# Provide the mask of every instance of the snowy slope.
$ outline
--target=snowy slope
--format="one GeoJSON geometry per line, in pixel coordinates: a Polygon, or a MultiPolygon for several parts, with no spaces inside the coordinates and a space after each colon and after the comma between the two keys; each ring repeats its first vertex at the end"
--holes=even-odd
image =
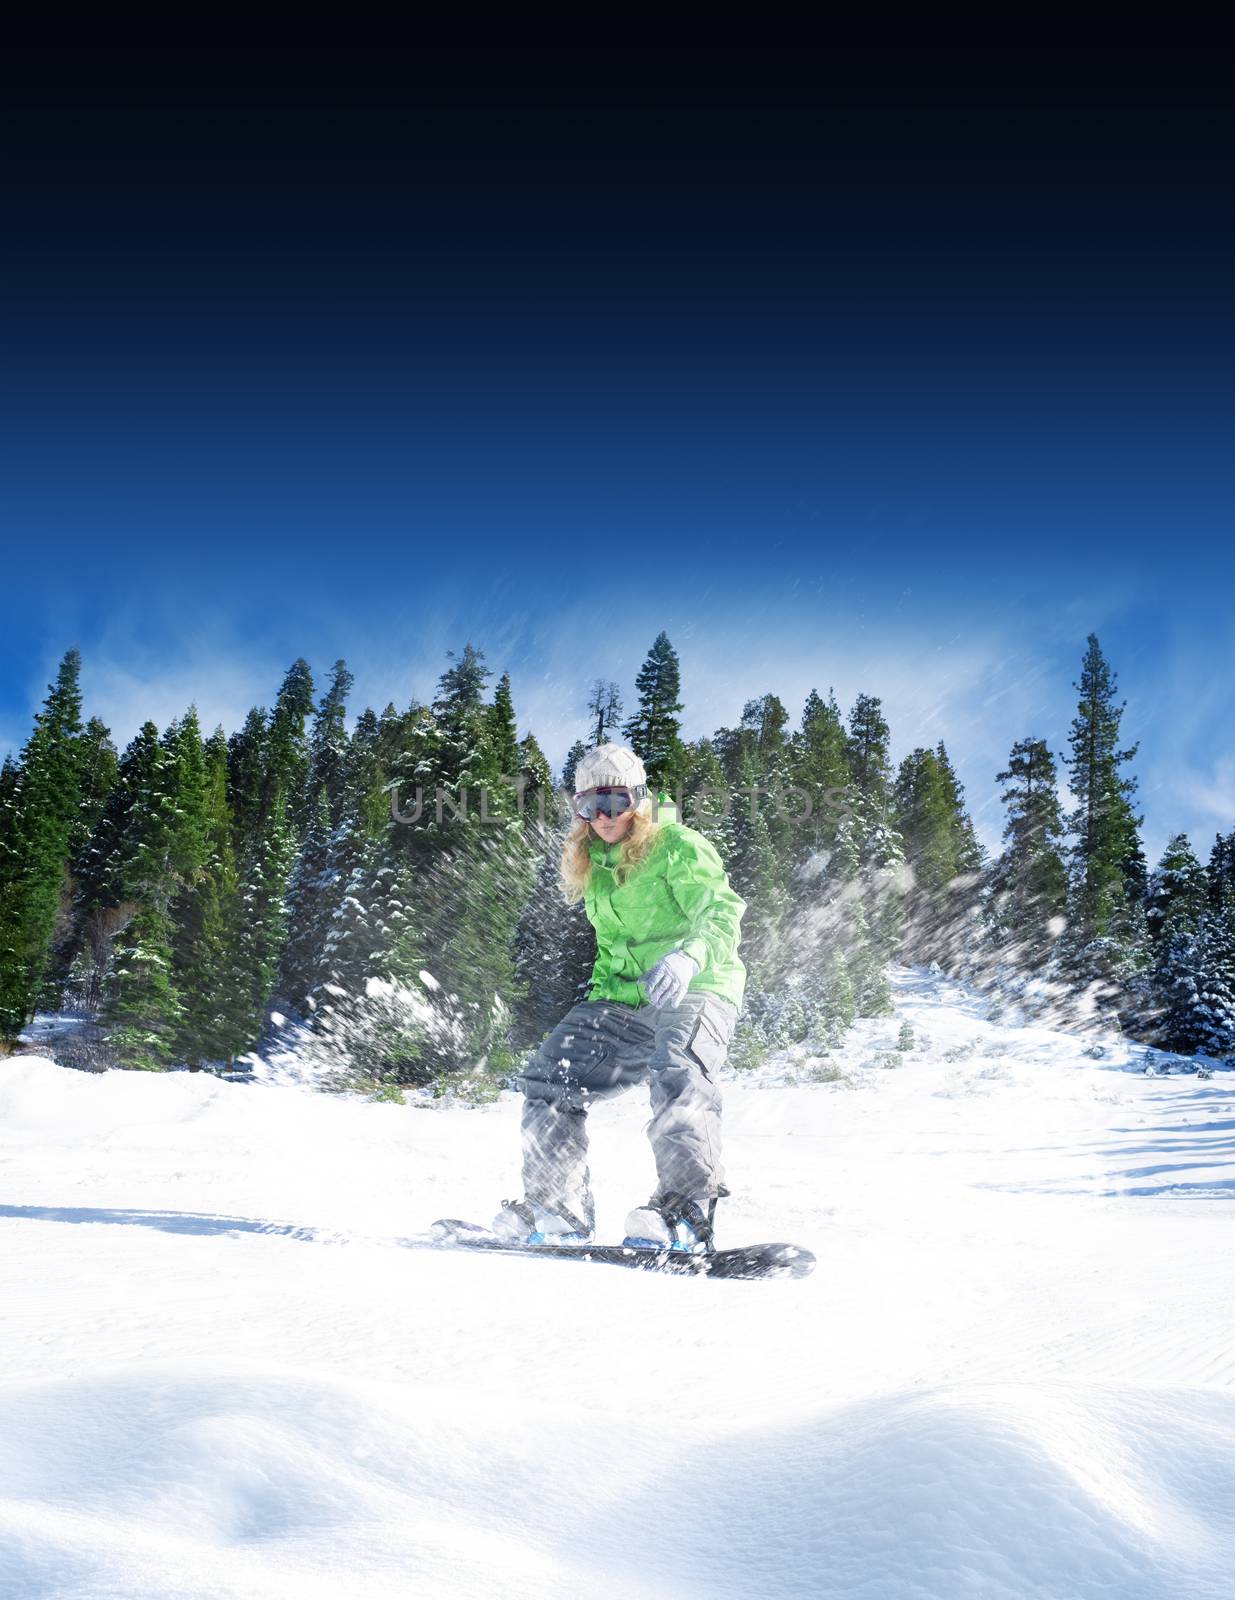
{"type": "MultiPolygon", "coordinates": [[[[632,1600],[820,1596],[889,1600],[1175,1600],[1228,1595],[1235,1550],[1235,1078],[1141,1074],[1145,1053],[1113,1041],[1101,1060],[1080,1055],[1075,1038],[984,1019],[984,1005],[956,985],[910,969],[896,974],[897,1018],[860,1025],[827,1064],[841,1079],[813,1081],[818,1065],[792,1053],[725,1086],[728,1183],[720,1243],[787,1237],[818,1253],[817,1273],[805,1282],[719,1283],[398,1247],[435,1215],[486,1216],[518,1187],[517,1096],[479,1110],[400,1108],[188,1074],[78,1074],[31,1056],[0,1062],[0,1591],[6,1600],[534,1596],[632,1600]],[[904,1017],[920,1045],[886,1066],[904,1017]]],[[[612,1234],[652,1184],[639,1092],[592,1112],[593,1168],[601,1229],[612,1234]]]]}

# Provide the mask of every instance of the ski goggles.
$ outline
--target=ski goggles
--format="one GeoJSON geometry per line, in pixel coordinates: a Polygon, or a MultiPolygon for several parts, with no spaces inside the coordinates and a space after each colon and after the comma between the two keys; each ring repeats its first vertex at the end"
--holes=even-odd
{"type": "Polygon", "coordinates": [[[592,821],[600,812],[612,818],[619,816],[639,804],[646,794],[646,785],[637,785],[632,787],[601,786],[578,794],[574,797],[575,812],[579,819],[592,821]]]}

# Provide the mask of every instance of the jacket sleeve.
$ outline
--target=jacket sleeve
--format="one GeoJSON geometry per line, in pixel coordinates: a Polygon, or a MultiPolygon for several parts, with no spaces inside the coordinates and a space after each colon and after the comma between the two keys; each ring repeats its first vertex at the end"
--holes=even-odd
{"type": "Polygon", "coordinates": [[[747,904],[729,884],[724,866],[716,849],[704,835],[694,831],[681,833],[674,839],[666,867],[667,884],[690,929],[690,934],[680,948],[695,960],[701,970],[710,963],[717,968],[723,968],[736,955],[740,940],[740,923],[747,904]]]}

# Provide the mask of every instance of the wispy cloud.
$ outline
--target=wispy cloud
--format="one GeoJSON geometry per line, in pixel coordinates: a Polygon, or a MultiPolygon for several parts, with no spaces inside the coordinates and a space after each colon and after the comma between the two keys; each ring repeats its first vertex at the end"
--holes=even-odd
{"type": "MultiPolygon", "coordinates": [[[[1212,670],[1213,638],[1167,640],[1151,655],[1137,650],[1138,630],[1122,616],[1126,595],[1010,595],[972,609],[919,598],[907,590],[872,593],[838,581],[762,580],[754,568],[745,591],[730,581],[661,585],[620,564],[591,570],[567,599],[549,597],[511,571],[465,574],[429,590],[377,595],[360,607],[324,595],[281,610],[277,595],[252,622],[220,607],[122,607],[82,632],[84,710],[104,718],[121,748],[148,717],[162,727],[195,702],[205,730],[238,728],[252,704],[271,705],[291,660],[305,654],[321,692],[334,659],[345,658],[356,678],[350,710],[431,701],[450,658],[471,639],[491,667],[490,693],[502,671],[510,671],[520,734],[533,733],[557,771],[573,741],[592,737],[585,700],[595,678],[616,680],[625,698],[624,718],[635,709],[635,678],[657,633],[667,632],[681,662],[684,732],[691,739],[737,723],[747,701],[769,691],[779,695],[796,727],[809,691],[834,689],[845,713],[861,691],[880,697],[891,728],[893,759],[943,739],[957,768],[979,836],[990,851],[998,851],[1005,819],[995,779],[1017,738],[1041,736],[1061,759],[1077,701],[1074,686],[1087,631],[1099,631],[1127,701],[1124,743],[1141,742],[1136,763],[1147,855],[1156,860],[1170,833],[1183,828],[1200,848],[1214,829],[1235,826],[1235,764],[1225,676],[1212,670]]],[[[50,653],[30,679],[31,718],[57,666],[50,653]]],[[[0,737],[17,750],[30,732],[10,718],[0,737]]],[[[1222,639],[1220,659],[1235,653],[1222,639]]]]}

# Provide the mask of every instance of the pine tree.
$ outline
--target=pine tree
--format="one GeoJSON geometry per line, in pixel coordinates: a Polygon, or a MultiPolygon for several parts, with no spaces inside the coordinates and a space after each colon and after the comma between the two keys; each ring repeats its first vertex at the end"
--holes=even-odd
{"type": "Polygon", "coordinates": [[[854,816],[854,840],[859,862],[858,895],[850,913],[851,941],[849,960],[859,1017],[887,1015],[893,1010],[887,967],[900,950],[903,941],[909,880],[900,833],[886,816],[886,801],[858,794],[854,816]]]}
{"type": "Polygon", "coordinates": [[[1216,911],[1208,908],[1191,930],[1183,917],[1162,930],[1151,986],[1154,1007],[1145,1031],[1158,1047],[1184,1054],[1202,1053],[1220,1058],[1235,1050],[1235,910],[1229,907],[1216,911]]]}
{"type": "Polygon", "coordinates": [[[583,759],[589,747],[577,739],[570,748],[565,759],[562,772],[562,788],[573,793],[575,773],[579,762],[583,759]]]}
{"type": "Polygon", "coordinates": [[[499,781],[518,781],[520,764],[520,749],[509,673],[504,673],[499,680],[487,717],[487,731],[492,753],[492,759],[499,781]]]}
{"type": "Polygon", "coordinates": [[[346,802],[349,743],[346,730],[346,699],[354,680],[343,659],[334,664],[330,684],[319,705],[309,743],[307,824],[287,886],[287,938],[281,950],[272,1000],[276,1010],[299,1019],[305,1016],[311,994],[322,978],[321,961],[327,927],[339,906],[341,879],[331,860],[331,846],[336,829],[342,826],[346,802]]]}
{"type": "Polygon", "coordinates": [[[92,909],[111,914],[102,924],[116,935],[102,1012],[108,1043],[122,1066],[158,1069],[172,1061],[184,1007],[174,968],[172,905],[197,882],[208,853],[208,810],[206,764],[195,707],[173,722],[160,740],[155,723],[145,723],[122,757],[114,798],[101,819],[98,855],[88,880],[92,909]]]}
{"type": "Polygon", "coordinates": [[[789,904],[787,876],[773,844],[764,809],[757,791],[759,772],[753,755],[748,755],[741,773],[740,795],[733,822],[733,847],[727,866],[728,877],[738,894],[748,903],[742,924],[742,959],[748,970],[749,983],[755,991],[771,995],[783,986],[786,975],[785,951],[782,942],[782,923],[789,904]]]}
{"type": "Polygon", "coordinates": [[[976,947],[979,933],[980,900],[986,857],[964,803],[964,792],[942,739],[933,750],[946,824],[946,861],[948,872],[940,887],[935,919],[939,954],[936,958],[950,972],[973,974],[977,959],[976,947]]]}
{"type": "Polygon", "coordinates": [[[233,940],[237,918],[238,884],[227,789],[227,740],[220,725],[204,746],[205,850],[201,872],[183,890],[173,910],[175,927],[172,951],[172,977],[183,997],[183,1008],[174,1042],[175,1054],[187,1063],[232,1062],[251,1042],[251,1015],[241,1000],[242,990],[233,940]]]}
{"type": "Polygon", "coordinates": [[[1115,703],[1116,681],[1102,654],[1097,637],[1091,633],[1077,688],[1082,696],[1068,739],[1072,754],[1068,761],[1071,788],[1078,804],[1067,825],[1074,842],[1072,853],[1075,884],[1075,914],[1086,937],[1117,936],[1131,890],[1145,877],[1137,830],[1144,818],[1134,815],[1131,801],[1136,789],[1136,779],[1122,776],[1119,769],[1136,755],[1138,745],[1119,750],[1119,726],[1127,702],[1115,703]]]}
{"type": "Polygon", "coordinates": [[[370,958],[379,946],[376,905],[369,902],[371,893],[377,894],[376,875],[381,866],[381,847],[393,822],[388,779],[387,752],[394,749],[393,734],[400,720],[391,706],[380,720],[370,708],[360,714],[348,749],[341,819],[330,839],[323,879],[329,886],[330,905],[324,916],[321,945],[307,984],[306,1005],[315,1010],[326,984],[345,993],[357,988],[371,971],[370,958]]]}
{"type": "Polygon", "coordinates": [[[1007,768],[997,774],[996,782],[1010,785],[999,797],[1008,809],[1004,853],[992,870],[992,936],[1003,954],[1017,966],[1031,972],[1040,969],[1050,955],[1063,924],[1067,897],[1067,873],[1062,854],[1064,835],[1055,760],[1045,741],[1026,737],[1012,747],[1007,768]]]}
{"type": "Polygon", "coordinates": [[[228,742],[228,792],[233,824],[235,849],[239,859],[250,852],[259,830],[262,813],[264,779],[269,731],[269,717],[264,707],[254,707],[249,712],[241,729],[232,734],[228,742]]]}
{"type": "Polygon", "coordinates": [[[791,871],[798,845],[793,818],[799,813],[798,797],[789,795],[791,784],[792,748],[785,730],[789,720],[787,711],[776,695],[766,694],[745,704],[741,724],[751,735],[752,770],[756,773],[769,838],[784,875],[791,871]]]}
{"type": "Polygon", "coordinates": [[[543,828],[535,818],[525,833],[535,862],[535,879],[513,933],[515,974],[526,994],[513,1011],[511,1046],[517,1051],[536,1045],[573,1004],[586,997],[596,956],[596,938],[581,901],[568,906],[564,901],[559,878],[560,853],[571,825],[569,818],[547,817],[543,828]]]}
{"type": "Polygon", "coordinates": [[[618,684],[598,678],[593,683],[586,708],[592,723],[592,747],[598,746],[609,741],[610,730],[616,728],[623,709],[622,701],[618,684]]]}
{"type": "Polygon", "coordinates": [[[649,792],[663,789],[673,793],[682,782],[688,764],[678,714],[683,708],[680,698],[680,660],[663,630],[656,638],[636,679],[639,707],[623,727],[625,741],[642,759],[648,775],[649,792]]]}
{"type": "Polygon", "coordinates": [[[307,781],[306,810],[310,817],[315,810],[319,793],[324,789],[332,827],[338,821],[342,804],[349,741],[346,729],[346,704],[355,679],[343,659],[334,662],[329,686],[318,707],[309,742],[309,765],[307,781]]]}
{"type": "Polygon", "coordinates": [[[325,926],[335,909],[335,880],[329,868],[332,833],[329,798],[324,784],[318,788],[316,804],[289,878],[287,936],[281,953],[273,1000],[276,1010],[302,1020],[318,976],[318,960],[325,941],[325,926]]]}
{"type": "Polygon", "coordinates": [[[943,775],[935,752],[918,747],[904,759],[898,771],[893,791],[893,817],[904,842],[905,859],[914,874],[915,900],[932,901],[956,873],[956,846],[952,808],[943,775]]]}
{"type": "Polygon", "coordinates": [[[493,1070],[508,1065],[511,1012],[525,997],[514,959],[515,931],[521,909],[533,885],[535,868],[514,788],[501,782],[513,731],[513,707],[483,702],[484,657],[469,644],[462,658],[442,676],[431,713],[411,726],[390,773],[405,821],[392,820],[363,875],[349,884],[334,950],[350,962],[348,981],[334,985],[319,1014],[323,1031],[365,1053],[364,1071],[371,1079],[421,1085],[457,1083],[477,1066],[493,1070]],[[391,1019],[392,994],[421,998],[402,1007],[397,1027],[391,1019]],[[375,1008],[389,1023],[388,1036],[368,1023],[375,1008]],[[410,803],[417,787],[423,799],[419,816],[410,803]]]}
{"type": "Polygon", "coordinates": [[[711,741],[704,737],[689,749],[690,764],[683,797],[683,807],[680,820],[706,836],[715,846],[723,862],[729,862],[737,844],[738,811],[747,803],[747,797],[733,794],[711,741]]]}
{"type": "Polygon", "coordinates": [[[800,731],[793,739],[795,758],[792,770],[793,784],[805,792],[810,802],[810,816],[799,828],[801,859],[808,860],[819,853],[828,854],[835,848],[842,826],[852,815],[854,779],[848,763],[846,734],[833,690],[825,703],[813,688],[805,703],[800,731]]]}
{"type": "Polygon", "coordinates": [[[1078,804],[1067,823],[1072,843],[1068,925],[1062,953],[1069,971],[1088,987],[1096,1004],[1117,1006],[1144,968],[1147,958],[1142,899],[1147,876],[1138,831],[1142,819],[1131,808],[1137,782],[1119,771],[1136,754],[1137,746],[1119,750],[1119,727],[1125,703],[1115,704],[1116,680],[1102,654],[1096,635],[1090,634],[1078,688],[1081,698],[1069,737],[1070,786],[1078,804]]]}
{"type": "Polygon", "coordinates": [[[1210,907],[1216,910],[1235,902],[1235,828],[1228,836],[1216,835],[1206,871],[1207,898],[1210,907]]]}
{"type": "Polygon", "coordinates": [[[957,879],[965,879],[968,886],[973,886],[986,864],[984,850],[977,837],[976,831],[964,805],[964,791],[949,757],[942,739],[934,748],[946,797],[953,843],[954,884],[957,879]]]}
{"type": "Polygon", "coordinates": [[[3,765],[0,769],[0,850],[5,849],[5,842],[10,836],[13,825],[14,807],[18,783],[19,767],[10,754],[6,754],[3,765]]]}
{"type": "Polygon", "coordinates": [[[859,792],[879,811],[885,804],[891,777],[889,754],[890,729],[882,713],[881,700],[860,693],[851,711],[846,749],[848,764],[859,792]]]}
{"type": "Polygon", "coordinates": [[[266,743],[262,791],[263,819],[268,819],[273,812],[277,796],[282,796],[288,826],[297,843],[306,829],[313,800],[309,785],[311,758],[306,723],[313,710],[313,680],[309,665],[299,658],[288,670],[277,698],[266,743]]]}
{"type": "Polygon", "coordinates": [[[983,853],[964,808],[962,790],[942,742],[933,750],[916,748],[901,764],[893,791],[893,814],[913,881],[906,908],[907,922],[902,952],[907,959],[920,962],[937,961],[947,970],[960,971],[972,958],[979,877],[983,853]]]}
{"type": "Polygon", "coordinates": [[[71,891],[69,861],[81,810],[82,765],[88,748],[82,737],[79,651],[74,647],[65,654],[31,736],[23,750],[17,772],[6,779],[6,820],[0,838],[0,1042],[14,1039],[32,1017],[55,940],[67,927],[71,891]]]}
{"type": "Polygon", "coordinates": [[[182,1001],[171,972],[172,923],[166,910],[153,902],[139,906],[122,931],[117,942],[112,988],[105,1011],[108,1041],[120,1064],[131,1069],[161,1070],[174,1055],[174,1040],[182,1018],[182,1001]]]}
{"type": "MultiPolygon", "coordinates": [[[[307,663],[299,658],[287,671],[270,719],[258,707],[250,712],[243,729],[229,743],[229,796],[233,817],[238,889],[229,940],[237,965],[237,992],[251,1042],[256,1043],[265,1029],[288,928],[288,893],[290,878],[316,796],[308,794],[312,757],[306,723],[313,708],[313,681],[307,663]]],[[[332,743],[331,725],[339,719],[347,669],[339,662],[320,723],[322,746],[332,743]]]]}
{"type": "Polygon", "coordinates": [[[1165,1049],[1189,1053],[1199,1050],[1218,1055],[1235,1046],[1235,964],[1235,944],[1230,937],[1235,925],[1229,908],[1210,906],[1207,877],[1184,834],[1173,835],[1151,879],[1147,896],[1146,919],[1153,945],[1153,960],[1137,1030],[1165,1049]]]}
{"type": "Polygon", "coordinates": [[[69,838],[69,868],[66,900],[70,908],[54,941],[39,1003],[40,1009],[55,1010],[66,1005],[94,1014],[98,1003],[97,975],[83,915],[81,869],[87,849],[117,779],[118,755],[106,726],[97,718],[90,718],[81,741],[80,798],[77,815],[69,838]]]}
{"type": "Polygon", "coordinates": [[[454,651],[447,651],[447,656],[455,663],[439,677],[438,695],[432,706],[433,713],[445,727],[456,733],[466,728],[473,717],[482,710],[486,681],[492,670],[484,666],[484,655],[469,640],[457,660],[454,651]]]}
{"type": "Polygon", "coordinates": [[[1185,834],[1179,832],[1170,839],[1159,864],[1150,877],[1146,898],[1146,921],[1150,936],[1157,944],[1179,929],[1190,933],[1195,932],[1208,902],[1206,875],[1185,834]]]}
{"type": "Polygon", "coordinates": [[[275,984],[279,959],[287,932],[286,890],[296,852],[296,841],[288,813],[287,795],[276,788],[271,809],[261,820],[256,837],[250,840],[244,859],[237,864],[238,891],[234,904],[233,923],[226,940],[234,953],[238,999],[246,1037],[251,1044],[259,1041],[267,1021],[267,1005],[275,984]]]}

